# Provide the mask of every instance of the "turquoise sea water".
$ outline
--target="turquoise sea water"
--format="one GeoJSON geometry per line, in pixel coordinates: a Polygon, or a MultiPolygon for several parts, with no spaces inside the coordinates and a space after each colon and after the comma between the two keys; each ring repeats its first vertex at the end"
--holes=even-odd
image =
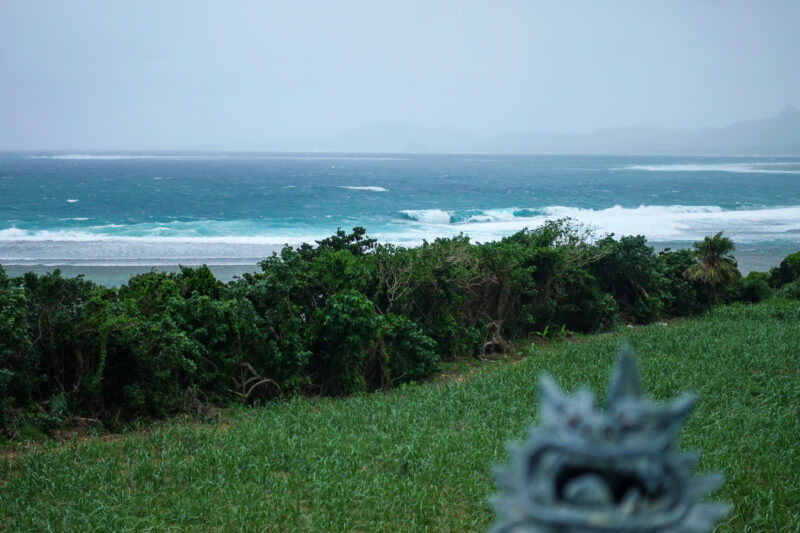
{"type": "Polygon", "coordinates": [[[0,153],[0,264],[26,266],[116,267],[187,264],[252,265],[279,246],[328,237],[339,227],[363,226],[382,241],[405,245],[463,232],[478,241],[494,240],[525,227],[538,227],[545,219],[569,216],[594,228],[597,234],[643,234],[656,246],[686,244],[723,229],[744,253],[767,250],[776,255],[800,248],[800,158],[720,157],[484,156],[466,155],[215,154],[102,154],[0,153]]]}

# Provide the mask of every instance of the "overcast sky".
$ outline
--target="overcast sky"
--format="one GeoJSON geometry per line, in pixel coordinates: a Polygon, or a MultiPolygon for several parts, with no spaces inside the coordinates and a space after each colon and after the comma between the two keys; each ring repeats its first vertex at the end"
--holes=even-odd
{"type": "Polygon", "coordinates": [[[359,127],[386,123],[455,130],[486,136],[515,131],[543,130],[584,132],[607,127],[637,125],[677,128],[719,127],[741,120],[774,116],[788,103],[800,107],[800,1],[539,2],[533,1],[285,1],[31,1],[2,0],[0,7],[0,149],[266,149],[276,142],[334,136],[359,127]]]}

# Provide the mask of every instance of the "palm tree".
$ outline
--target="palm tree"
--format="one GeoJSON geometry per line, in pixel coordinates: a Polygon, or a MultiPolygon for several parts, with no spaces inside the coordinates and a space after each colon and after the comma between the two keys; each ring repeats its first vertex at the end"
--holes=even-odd
{"type": "Polygon", "coordinates": [[[709,285],[714,305],[718,303],[720,288],[730,284],[741,278],[741,274],[738,269],[736,260],[731,252],[736,248],[732,240],[723,236],[721,231],[711,237],[706,236],[703,240],[694,243],[694,254],[696,262],[685,271],[684,276],[691,281],[697,281],[709,285]]]}

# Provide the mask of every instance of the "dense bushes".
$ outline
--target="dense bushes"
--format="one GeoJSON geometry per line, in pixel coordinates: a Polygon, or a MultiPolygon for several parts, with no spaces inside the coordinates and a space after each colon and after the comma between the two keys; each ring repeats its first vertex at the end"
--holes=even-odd
{"type": "Polygon", "coordinates": [[[362,294],[352,289],[334,294],[328,299],[323,306],[316,309],[312,320],[311,335],[314,352],[312,371],[316,374],[324,392],[331,393],[352,393],[366,388],[365,369],[372,363],[371,359],[380,355],[373,353],[380,322],[371,302],[362,294]]]}
{"type": "Polygon", "coordinates": [[[27,328],[25,296],[22,290],[8,278],[4,270],[0,266],[0,424],[7,428],[9,411],[16,399],[27,401],[31,396],[39,377],[36,366],[31,359],[29,333],[27,328]]]}
{"type": "Polygon", "coordinates": [[[788,283],[782,286],[779,291],[779,294],[785,298],[792,299],[796,299],[800,300],[800,280],[788,283]]]}
{"type": "Polygon", "coordinates": [[[778,267],[771,270],[769,278],[770,283],[775,287],[779,287],[792,282],[800,280],[800,251],[799,251],[789,255],[783,259],[778,267]]]}
{"type": "Polygon", "coordinates": [[[771,275],[752,276],[724,287],[685,273],[701,261],[697,251],[680,250],[655,253],[642,237],[605,238],[591,244],[579,227],[566,220],[519,232],[494,243],[472,244],[466,236],[435,240],[411,249],[379,244],[358,227],[350,235],[342,230],[312,246],[288,247],[259,263],[262,271],[222,285],[207,268],[182,267],[178,273],[152,272],[135,276],[119,289],[100,287],[80,277],[65,280],[58,271],[40,276],[30,273],[11,280],[0,267],[0,425],[9,436],[26,423],[47,427],[74,417],[93,418],[111,426],[139,417],[159,417],[203,405],[233,401],[250,402],[298,393],[344,394],[392,386],[432,375],[441,360],[507,350],[512,341],[563,331],[591,332],[608,328],[619,318],[638,323],[701,312],[725,289],[724,298],[756,302],[769,293],[768,283],[794,273],[792,260],[771,275]]]}

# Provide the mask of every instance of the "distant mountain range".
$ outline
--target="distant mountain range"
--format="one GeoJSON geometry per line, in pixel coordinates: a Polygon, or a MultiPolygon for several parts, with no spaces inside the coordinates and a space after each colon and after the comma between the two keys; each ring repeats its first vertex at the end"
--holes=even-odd
{"type": "Polygon", "coordinates": [[[609,155],[613,154],[652,155],[684,154],[759,155],[800,155],[800,110],[792,106],[788,106],[773,118],[739,122],[723,128],[705,128],[697,130],[676,130],[642,127],[609,128],[588,133],[562,133],[535,131],[512,133],[486,138],[459,131],[417,128],[403,125],[379,125],[355,129],[344,135],[328,139],[287,144],[273,148],[296,151],[441,153],[510,154],[588,154],[609,155]]]}
{"type": "Polygon", "coordinates": [[[782,112],[772,118],[739,122],[724,128],[706,128],[698,130],[671,130],[655,128],[629,127],[605,129],[585,134],[564,134],[544,132],[530,132],[502,135],[473,145],[469,151],[493,153],[550,154],[739,154],[800,155],[800,110],[788,105],[782,112]]]}

